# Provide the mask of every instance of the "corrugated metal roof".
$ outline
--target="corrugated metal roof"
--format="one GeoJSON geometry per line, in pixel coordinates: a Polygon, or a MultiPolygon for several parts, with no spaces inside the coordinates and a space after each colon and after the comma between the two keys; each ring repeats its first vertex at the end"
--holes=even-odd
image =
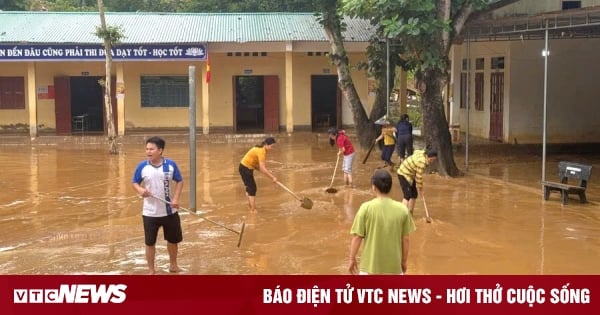
{"type": "MultiPolygon", "coordinates": [[[[313,13],[144,13],[106,13],[107,24],[122,27],[125,37],[122,43],[162,43],[233,42],[237,43],[250,42],[313,41],[319,42],[327,40],[324,32],[313,13]]],[[[101,25],[98,12],[29,12],[0,12],[0,42],[21,43],[101,43],[100,39],[94,35],[95,27],[101,25]]],[[[347,29],[344,34],[346,41],[367,42],[372,32],[372,28],[367,20],[345,18],[347,29]]]]}

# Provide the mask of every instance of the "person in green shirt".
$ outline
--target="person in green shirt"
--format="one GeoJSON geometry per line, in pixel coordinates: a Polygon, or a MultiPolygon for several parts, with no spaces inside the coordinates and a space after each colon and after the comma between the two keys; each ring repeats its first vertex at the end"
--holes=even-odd
{"type": "Polygon", "coordinates": [[[372,188],[375,198],[362,204],[355,217],[350,232],[352,236],[349,261],[349,270],[351,274],[393,274],[397,275],[406,273],[409,247],[409,235],[416,229],[408,208],[401,202],[393,200],[388,196],[392,186],[392,177],[388,171],[381,169],[374,171],[371,180],[372,188]],[[364,244],[360,258],[360,266],[357,262],[357,254],[364,240],[364,244]]]}

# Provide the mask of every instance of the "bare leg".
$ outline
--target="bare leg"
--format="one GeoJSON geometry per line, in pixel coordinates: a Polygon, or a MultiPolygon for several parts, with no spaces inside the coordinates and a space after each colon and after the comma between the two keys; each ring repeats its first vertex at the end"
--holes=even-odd
{"type": "Polygon", "coordinates": [[[150,276],[151,275],[155,274],[155,246],[150,246],[146,245],[145,249],[145,253],[149,271],[150,276]]]}
{"type": "Polygon", "coordinates": [[[347,174],[349,186],[353,188],[354,187],[353,182],[352,174],[347,174]]]}
{"type": "Polygon", "coordinates": [[[180,272],[181,270],[178,265],[177,263],[178,245],[179,244],[167,242],[167,248],[169,256],[169,260],[170,264],[169,268],[169,272],[180,272]]]}
{"type": "Polygon", "coordinates": [[[253,213],[258,212],[256,211],[255,200],[255,196],[248,196],[248,200],[249,208],[250,212],[253,213]]]}
{"type": "Polygon", "coordinates": [[[414,210],[416,199],[412,198],[408,201],[408,204],[407,206],[409,209],[412,216],[414,210]]]}

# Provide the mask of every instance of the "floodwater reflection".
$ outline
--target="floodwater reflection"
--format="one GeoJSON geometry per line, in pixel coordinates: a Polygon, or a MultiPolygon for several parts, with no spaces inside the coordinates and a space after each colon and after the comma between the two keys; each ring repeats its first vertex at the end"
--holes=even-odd
{"type": "MultiPolygon", "coordinates": [[[[317,137],[300,141],[281,139],[268,156],[267,167],[288,187],[300,196],[310,198],[315,204],[310,210],[300,207],[300,202],[260,173],[256,175],[258,187],[256,215],[248,213],[244,191],[237,169],[238,162],[252,143],[212,143],[197,145],[196,206],[210,219],[239,230],[242,216],[246,216],[247,224],[241,248],[237,248],[237,234],[181,211],[185,240],[180,246],[180,265],[185,269],[184,274],[345,274],[350,240],[349,231],[355,213],[362,202],[372,198],[369,181],[372,171],[381,164],[374,153],[366,164],[361,164],[365,151],[360,151],[354,164],[356,189],[344,188],[341,170],[337,171],[333,186],[339,191],[333,194],[325,192],[331,180],[337,152],[325,140],[317,137]]],[[[568,206],[561,206],[557,194],[547,201],[543,200],[539,182],[541,166],[539,156],[508,159],[475,156],[466,176],[459,178],[445,178],[432,174],[426,176],[427,202],[433,223],[425,224],[422,200],[418,199],[415,211],[416,231],[411,237],[408,274],[595,274],[600,253],[600,185],[592,178],[588,191],[589,204],[581,204],[573,198],[568,206]]],[[[123,145],[120,155],[108,155],[104,146],[82,145],[52,146],[2,146],[0,159],[6,167],[0,183],[4,191],[0,196],[0,272],[4,274],[146,274],[141,217],[141,202],[130,185],[135,165],[145,157],[144,145],[123,145]]],[[[178,162],[186,182],[182,198],[183,206],[190,206],[188,145],[167,143],[164,155],[178,162]]],[[[578,159],[598,167],[599,156],[564,156],[549,158],[547,179],[554,178],[557,159],[578,159]]],[[[156,261],[158,269],[165,273],[169,265],[165,242],[159,238],[156,261]]],[[[401,192],[395,179],[392,198],[401,199],[401,192]]],[[[462,165],[461,156],[457,156],[457,164],[462,165]]]]}

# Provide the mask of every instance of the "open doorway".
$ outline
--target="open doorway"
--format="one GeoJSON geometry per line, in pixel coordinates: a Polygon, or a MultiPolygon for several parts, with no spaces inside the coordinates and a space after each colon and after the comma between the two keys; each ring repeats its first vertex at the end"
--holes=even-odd
{"type": "Polygon", "coordinates": [[[322,131],[326,130],[330,127],[340,127],[339,124],[338,114],[341,109],[341,100],[337,82],[337,75],[313,75],[311,78],[311,99],[312,121],[312,127],[313,131],[322,131]]]}
{"type": "MultiPolygon", "coordinates": [[[[99,84],[99,80],[103,77],[54,77],[56,134],[70,134],[80,132],[84,133],[91,132],[105,133],[106,118],[104,114],[104,88],[99,84]]],[[[114,122],[118,122],[117,107],[117,101],[115,92],[116,78],[112,76],[111,83],[111,88],[112,118],[114,122]]],[[[118,132],[118,127],[116,124],[114,129],[118,132]]]]}
{"type": "Polygon", "coordinates": [[[234,124],[236,132],[250,133],[279,132],[279,93],[278,80],[277,76],[235,76],[233,80],[235,109],[234,110],[234,124]]]}
{"type": "Polygon", "coordinates": [[[84,77],[70,77],[71,95],[71,105],[72,131],[98,132],[102,132],[104,128],[103,119],[103,88],[99,83],[100,77],[84,77]]]}
{"type": "Polygon", "coordinates": [[[235,93],[236,97],[236,129],[239,131],[258,131],[262,132],[264,128],[264,82],[262,76],[238,76],[235,78],[236,82],[236,89],[235,93]]]}

